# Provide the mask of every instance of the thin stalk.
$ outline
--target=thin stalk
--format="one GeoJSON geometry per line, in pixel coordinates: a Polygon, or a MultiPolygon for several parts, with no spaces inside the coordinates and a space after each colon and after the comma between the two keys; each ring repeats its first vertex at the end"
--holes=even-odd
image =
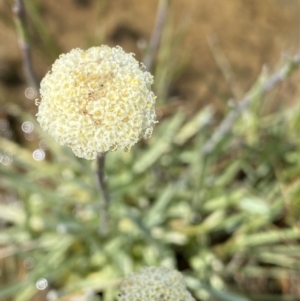
{"type": "MultiPolygon", "coordinates": [[[[216,147],[230,131],[238,117],[248,108],[253,98],[255,98],[258,94],[249,92],[251,93],[248,94],[238,102],[232,111],[228,114],[226,116],[219,126],[216,129],[209,140],[205,143],[201,150],[204,155],[210,155],[214,151],[216,147]]],[[[269,77],[262,85],[261,89],[257,92],[263,95],[268,92],[276,86],[280,84],[296,70],[300,67],[300,53],[288,61],[288,63],[280,70],[276,73],[269,77]]]]}
{"type": "Polygon", "coordinates": [[[29,40],[29,36],[26,19],[26,14],[24,2],[23,0],[15,0],[13,8],[15,27],[16,25],[16,30],[18,37],[18,41],[21,52],[22,58],[23,67],[27,83],[38,93],[39,89],[39,85],[34,72],[33,68],[31,52],[29,40]]]}
{"type": "Polygon", "coordinates": [[[152,67],[155,54],[158,49],[163,29],[166,19],[168,8],[169,0],[160,0],[158,6],[155,25],[152,34],[149,44],[149,46],[144,59],[144,63],[147,71],[151,72],[152,67]]]}
{"type": "Polygon", "coordinates": [[[99,153],[97,157],[97,164],[96,175],[98,190],[100,194],[101,198],[101,208],[100,206],[101,214],[101,220],[99,226],[99,233],[105,236],[108,232],[108,208],[110,200],[106,183],[105,178],[105,174],[104,170],[105,166],[105,157],[106,153],[99,153]]]}

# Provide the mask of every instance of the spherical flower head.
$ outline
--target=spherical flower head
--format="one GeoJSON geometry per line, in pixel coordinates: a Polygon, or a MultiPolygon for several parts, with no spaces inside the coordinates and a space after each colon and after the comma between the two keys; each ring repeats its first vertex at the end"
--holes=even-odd
{"type": "Polygon", "coordinates": [[[52,135],[59,144],[68,146],[72,149],[76,156],[88,159],[95,159],[98,153],[119,149],[127,151],[142,138],[149,138],[152,133],[153,127],[156,122],[155,105],[155,96],[151,89],[153,82],[153,77],[150,73],[143,70],[143,66],[134,58],[133,54],[125,53],[121,47],[111,48],[107,46],[93,47],[85,51],[80,49],[74,49],[69,53],[60,55],[53,65],[51,70],[42,80],[40,90],[41,99],[38,103],[37,119],[43,129],[52,135]]]}
{"type": "Polygon", "coordinates": [[[195,301],[194,299],[186,288],[186,285],[182,275],[178,271],[162,267],[147,267],[138,272],[132,274],[122,282],[118,296],[118,301],[195,301]]]}

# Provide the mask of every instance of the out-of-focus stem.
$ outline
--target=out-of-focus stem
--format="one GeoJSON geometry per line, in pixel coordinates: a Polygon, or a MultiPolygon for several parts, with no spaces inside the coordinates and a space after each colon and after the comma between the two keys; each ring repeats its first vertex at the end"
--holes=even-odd
{"type": "Polygon", "coordinates": [[[226,80],[229,85],[234,96],[236,100],[240,99],[243,95],[242,91],[239,87],[236,81],[234,72],[233,71],[228,60],[227,59],[221,48],[215,35],[212,35],[207,37],[208,44],[217,64],[222,72],[226,80]]]}
{"type": "Polygon", "coordinates": [[[105,178],[105,174],[104,170],[105,166],[105,159],[106,153],[99,153],[97,157],[97,166],[96,173],[98,188],[101,198],[101,221],[99,226],[99,230],[100,234],[105,235],[108,233],[108,210],[109,202],[110,200],[106,183],[105,178]]]}
{"type": "Polygon", "coordinates": [[[26,19],[25,5],[23,0],[15,0],[13,8],[14,16],[14,20],[18,37],[18,41],[21,52],[22,57],[23,67],[26,79],[29,85],[38,93],[39,85],[34,72],[32,63],[31,52],[29,42],[29,37],[26,19]]]}
{"type": "Polygon", "coordinates": [[[148,71],[151,72],[152,67],[155,54],[159,46],[163,28],[165,23],[168,9],[169,0],[160,0],[158,6],[155,25],[152,34],[149,44],[149,46],[144,59],[144,63],[148,71]]]}
{"type": "MultiPolygon", "coordinates": [[[[216,147],[222,140],[229,131],[230,131],[236,120],[248,107],[252,99],[257,95],[253,95],[253,93],[250,93],[245,96],[239,101],[231,112],[225,117],[221,123],[216,129],[211,137],[204,145],[201,150],[204,155],[208,155],[214,151],[216,147]]],[[[287,64],[280,70],[276,73],[271,76],[263,83],[261,88],[257,93],[265,94],[276,86],[281,83],[297,69],[300,67],[300,54],[296,55],[296,56],[289,60],[287,64]]]]}

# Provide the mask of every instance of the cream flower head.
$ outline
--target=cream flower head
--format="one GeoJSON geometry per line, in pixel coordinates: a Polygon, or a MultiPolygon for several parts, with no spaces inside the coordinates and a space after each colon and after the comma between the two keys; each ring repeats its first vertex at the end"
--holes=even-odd
{"type": "Polygon", "coordinates": [[[182,275],[178,271],[162,267],[147,267],[138,272],[132,274],[121,283],[120,292],[118,295],[118,301],[195,301],[187,289],[182,275]]]}
{"type": "Polygon", "coordinates": [[[85,51],[80,49],[74,49],[69,53],[60,55],[53,65],[51,70],[42,80],[40,90],[41,100],[37,102],[38,108],[37,119],[43,129],[51,134],[59,144],[70,146],[76,156],[88,159],[95,159],[98,153],[119,149],[127,151],[142,138],[149,138],[152,133],[153,127],[156,122],[155,105],[156,95],[150,90],[153,82],[153,77],[150,73],[143,70],[143,66],[139,64],[132,54],[125,53],[121,47],[111,48],[107,46],[100,47],[93,47],[85,51]]]}

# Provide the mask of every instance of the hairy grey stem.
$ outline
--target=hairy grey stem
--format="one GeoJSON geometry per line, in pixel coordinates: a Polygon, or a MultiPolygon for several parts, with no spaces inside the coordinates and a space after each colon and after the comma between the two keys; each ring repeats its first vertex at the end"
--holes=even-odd
{"type": "MultiPolygon", "coordinates": [[[[218,144],[228,132],[229,132],[237,118],[247,109],[251,101],[256,95],[248,94],[238,102],[234,108],[224,119],[221,123],[216,129],[209,140],[205,143],[201,151],[205,155],[207,155],[214,151],[214,150],[218,144]]],[[[279,71],[268,78],[263,84],[261,89],[256,93],[264,94],[285,80],[294,70],[299,68],[300,64],[300,53],[294,57],[279,71]]]]}
{"type": "Polygon", "coordinates": [[[155,54],[159,46],[163,28],[165,23],[168,9],[168,6],[169,0],[160,0],[159,3],[157,11],[156,20],[155,24],[149,44],[149,46],[144,59],[144,63],[146,67],[146,69],[150,72],[152,68],[155,54]]]}
{"type": "Polygon", "coordinates": [[[105,166],[105,159],[106,153],[99,153],[97,157],[97,164],[96,175],[98,187],[99,192],[101,196],[101,222],[99,226],[99,232],[105,236],[108,232],[108,208],[110,199],[109,196],[107,186],[105,180],[105,174],[104,170],[105,166]]]}
{"type": "Polygon", "coordinates": [[[39,89],[39,85],[34,72],[33,67],[30,47],[29,42],[29,38],[26,19],[26,14],[24,2],[23,0],[15,0],[13,8],[15,25],[18,37],[18,41],[21,52],[22,58],[23,67],[26,79],[29,85],[38,93],[39,89]]]}

